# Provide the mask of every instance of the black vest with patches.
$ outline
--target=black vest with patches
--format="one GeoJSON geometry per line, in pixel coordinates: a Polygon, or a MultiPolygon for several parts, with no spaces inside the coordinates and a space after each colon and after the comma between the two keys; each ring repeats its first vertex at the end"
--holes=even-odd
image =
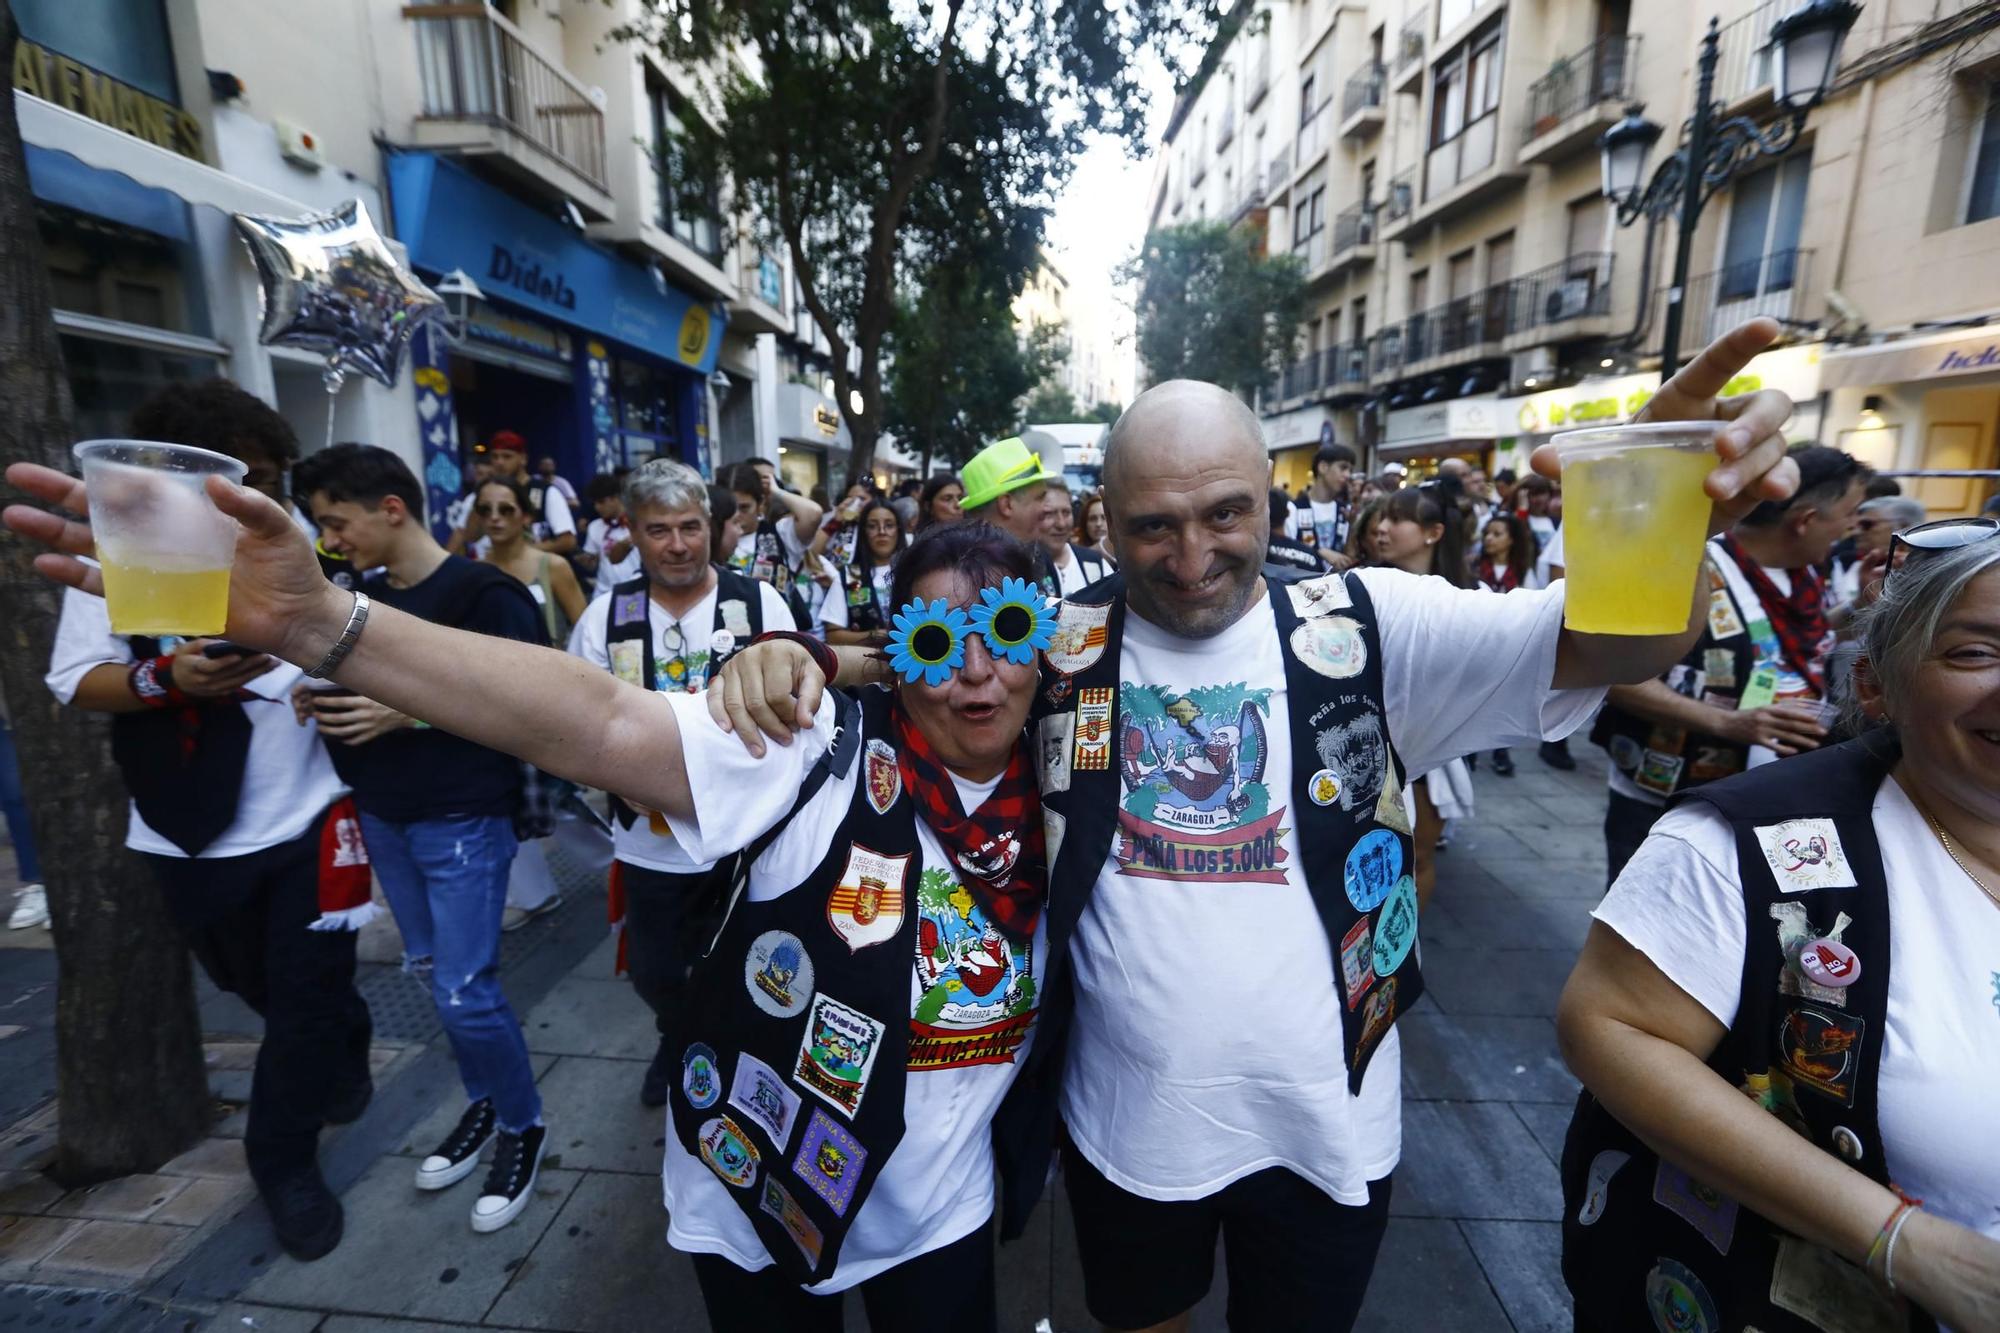
{"type": "MultiPolygon", "coordinates": [[[[607,651],[613,674],[625,682],[650,690],[658,688],[655,638],[650,625],[651,603],[649,579],[643,574],[613,587],[607,612],[607,651]],[[631,642],[641,645],[636,657],[626,652],[624,664],[611,645],[631,642]]],[[[761,595],[756,583],[746,575],[716,565],[717,588],[711,638],[709,671],[712,675],[726,661],[763,631],[761,595]],[[743,606],[749,632],[736,634],[728,652],[714,652],[712,635],[728,629],[723,608],[732,603],[743,606]]],[[[621,827],[632,827],[638,813],[613,794],[609,803],[621,827]]]]}
{"type": "MultiPolygon", "coordinates": [[[[1745,771],[1750,747],[1723,738],[1651,721],[1606,704],[1592,728],[1589,740],[1606,749],[1615,766],[1643,789],[1665,797],[1745,771]]],[[[1691,698],[1710,697],[1713,703],[1732,709],[1750,681],[1758,652],[1747,625],[1764,615],[1761,607],[1740,605],[1716,562],[1717,552],[1711,547],[1704,567],[1710,586],[1708,625],[1684,658],[1660,679],[1691,698]],[[1726,660],[1727,679],[1714,670],[1726,660]],[[1734,626],[1731,634],[1716,632],[1734,626]]]]}
{"type": "Polygon", "coordinates": [[[848,629],[859,632],[873,632],[889,628],[889,617],[885,615],[876,598],[873,577],[874,567],[858,560],[843,567],[843,584],[847,607],[848,629]]]}
{"type": "MultiPolygon", "coordinates": [[[[1350,1091],[1358,1091],[1370,1059],[1397,1017],[1406,1012],[1424,990],[1414,945],[1389,977],[1376,977],[1368,961],[1373,943],[1400,892],[1362,911],[1346,896],[1347,860],[1370,833],[1384,832],[1360,861],[1364,874],[1393,845],[1406,875],[1414,868],[1414,844],[1407,832],[1378,821],[1377,808],[1390,809],[1395,825],[1406,825],[1399,796],[1406,776],[1392,746],[1383,703],[1380,639],[1371,599],[1358,579],[1333,575],[1308,583],[1287,582],[1266,572],[1265,587],[1281,642],[1290,726],[1293,780],[1283,826],[1295,830],[1302,877],[1326,931],[1339,998],[1350,1091]],[[1361,645],[1363,659],[1350,676],[1331,678],[1301,658],[1314,648],[1316,627],[1333,629],[1339,643],[1361,645]],[[1315,613],[1301,618],[1301,602],[1315,613]]],[[[1123,807],[1123,768],[1131,754],[1120,704],[1120,654],[1126,612],[1123,575],[1115,574],[1065,603],[1052,652],[1065,661],[1101,642],[1102,654],[1071,676],[1054,669],[1047,653],[1031,738],[1037,749],[1050,864],[1048,977],[1035,1045],[995,1124],[1004,1183],[1002,1238],[1019,1235],[1039,1194],[1054,1145],[1068,1029],[1075,1005],[1074,981],[1066,965],[1066,949],[1117,838],[1138,864],[1183,865],[1200,856],[1217,869],[1276,869],[1283,827],[1238,846],[1203,848],[1153,837],[1123,807]],[[1080,629],[1100,606],[1109,610],[1101,629],[1080,629]]],[[[1390,930],[1416,932],[1415,915],[1398,912],[1390,930]]],[[[1230,664],[1217,663],[1215,679],[1228,679],[1230,664]]],[[[1301,1053],[1301,1059],[1325,1059],[1330,1053],[1301,1053]]]]}
{"type": "MultiPolygon", "coordinates": [[[[820,1282],[833,1273],[845,1235],[904,1134],[912,975],[920,915],[916,903],[923,866],[915,801],[897,784],[886,811],[876,809],[865,764],[847,812],[824,857],[796,888],[774,899],[753,902],[740,892],[715,942],[691,974],[681,1081],[670,1099],[674,1131],[683,1147],[714,1170],[786,1276],[803,1284],[820,1282]],[[852,947],[830,915],[857,848],[901,865],[900,885],[875,882],[877,913],[900,898],[901,920],[893,932],[852,947]],[[828,1075],[828,1065],[844,1060],[867,1068],[858,1085],[828,1075]],[[745,1057],[766,1066],[781,1091],[775,1096],[756,1096],[757,1070],[745,1057]],[[772,1132],[787,1093],[798,1101],[781,1138],[772,1132]]],[[[825,763],[829,775],[844,777],[859,760],[864,737],[889,736],[890,693],[871,687],[844,710],[825,763]]],[[[743,854],[747,863],[769,843],[769,835],[743,854]]]]}
{"type": "MultiPolygon", "coordinates": [[[[1872,819],[1872,804],[1900,753],[1894,742],[1878,735],[1807,753],[1689,792],[1683,799],[1707,801],[1729,821],[1736,836],[1747,942],[1737,1018],[1707,1061],[1710,1069],[1818,1147],[1886,1186],[1890,1182],[1878,1125],[1877,1089],[1891,976],[1891,941],[1885,870],[1872,819]],[[1847,946],[1861,962],[1858,978],[1844,989],[1819,986],[1799,969],[1800,948],[1828,936],[1847,946]],[[1851,887],[1803,887],[1780,881],[1780,870],[1804,875],[1844,861],[1851,887]]],[[[1846,1310],[1850,1328],[1931,1330],[1936,1324],[1913,1307],[1905,1316],[1880,1297],[1868,1275],[1663,1162],[1586,1091],[1579,1098],[1563,1151],[1563,1271],[1581,1321],[1596,1328],[1705,1328],[1714,1333],[1808,1333],[1836,1324],[1812,1318],[1815,1307],[1846,1310]]]]}

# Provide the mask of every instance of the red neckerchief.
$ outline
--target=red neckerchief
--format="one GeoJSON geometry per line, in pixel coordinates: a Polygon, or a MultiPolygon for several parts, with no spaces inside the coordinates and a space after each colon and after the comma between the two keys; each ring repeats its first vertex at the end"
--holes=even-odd
{"type": "Polygon", "coordinates": [[[1046,896],[1046,867],[1041,807],[1036,779],[1028,765],[1025,745],[1017,743],[997,786],[978,810],[966,815],[952,778],[931,743],[909,719],[899,700],[892,711],[892,724],[904,786],[988,921],[1010,940],[1031,938],[1046,896]]]}
{"type": "Polygon", "coordinates": [[[1793,586],[1789,595],[1781,593],[1760,564],[1746,554],[1730,533],[1721,535],[1722,545],[1741,571],[1764,608],[1786,662],[1823,698],[1825,690],[1821,668],[1823,647],[1830,633],[1824,605],[1824,581],[1817,569],[1809,567],[1788,571],[1793,586]]]}
{"type": "Polygon", "coordinates": [[[1515,566],[1511,564],[1496,568],[1490,556],[1482,556],[1478,562],[1477,573],[1482,584],[1488,588],[1496,591],[1505,592],[1513,590],[1519,586],[1519,577],[1515,566]]]}

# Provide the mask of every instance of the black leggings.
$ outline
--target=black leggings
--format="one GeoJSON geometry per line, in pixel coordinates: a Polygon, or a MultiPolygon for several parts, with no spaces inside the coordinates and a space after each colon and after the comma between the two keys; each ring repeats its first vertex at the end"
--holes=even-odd
{"type": "MultiPolygon", "coordinates": [[[[994,1244],[990,1219],[960,1240],[911,1259],[862,1282],[858,1288],[872,1333],[933,1333],[939,1324],[940,1294],[948,1294],[953,1333],[998,1333],[994,1244]]],[[[783,1275],[775,1266],[749,1272],[718,1255],[694,1254],[692,1258],[713,1333],[843,1333],[845,1294],[813,1295],[783,1275]]]]}

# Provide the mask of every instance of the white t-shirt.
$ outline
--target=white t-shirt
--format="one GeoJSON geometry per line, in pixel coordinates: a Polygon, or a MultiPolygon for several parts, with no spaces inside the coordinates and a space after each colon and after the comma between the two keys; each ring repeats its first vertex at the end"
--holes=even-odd
{"type": "MultiPolygon", "coordinates": [[[[786,565],[790,570],[797,571],[802,563],[808,544],[798,536],[796,521],[788,510],[779,514],[774,521],[786,565]]],[[[757,532],[753,530],[741,537],[730,561],[730,567],[743,572],[752,572],[757,558],[757,532]]]]}
{"type": "Polygon", "coordinates": [[[1107,566],[1094,564],[1086,568],[1082,559],[1077,555],[1075,546],[1071,544],[1067,549],[1067,562],[1059,564],[1050,561],[1056,575],[1058,600],[1066,599],[1080,592],[1092,582],[1109,572],[1107,566]]]}
{"type": "MultiPolygon", "coordinates": [[[[1343,993],[1324,927],[1298,868],[1290,712],[1273,612],[1266,599],[1213,639],[1181,640],[1128,612],[1123,639],[1120,738],[1137,726],[1144,741],[1136,765],[1166,757],[1142,775],[1136,800],[1157,794],[1148,822],[1213,833],[1275,822],[1283,882],[1262,882],[1229,874],[1123,874],[1119,835],[1076,930],[1071,953],[1078,1012],[1063,1091],[1063,1114],[1076,1145],[1107,1178],[1130,1192],[1162,1201],[1203,1198],[1260,1169],[1285,1166],[1350,1206],[1366,1202],[1368,1183],[1391,1172],[1400,1153],[1400,1045],[1393,1030],[1374,1055],[1358,1097],[1348,1093],[1341,1019],[1343,993]],[[1244,746],[1260,724],[1268,746],[1244,746]]],[[[1551,691],[1563,606],[1563,588],[1496,595],[1390,569],[1359,571],[1378,613],[1388,732],[1409,773],[1421,773],[1456,755],[1565,735],[1591,714],[1603,690],[1551,691]]]]}
{"type": "MultiPolygon", "coordinates": [[[[837,1268],[814,1291],[839,1292],[907,1260],[954,1242],[982,1226],[993,1210],[995,1170],[989,1123],[1033,1042],[1029,1024],[1009,1062],[912,1067],[905,1087],[905,1137],[887,1162],[847,1234],[837,1268]]],[[[936,933],[935,950],[917,949],[911,972],[911,1021],[950,1033],[1018,1021],[1037,1006],[1045,952],[1045,913],[1030,943],[1009,947],[991,928],[954,879],[943,850],[920,819],[918,833],[924,869],[918,883],[905,885],[905,902],[923,915],[922,934],[936,933]],[[956,961],[943,966],[938,949],[956,961]]],[[[669,821],[692,855],[711,860],[744,847],[786,815],[809,768],[823,752],[833,731],[834,701],[825,699],[813,727],[786,746],[768,746],[763,760],[750,758],[737,738],[716,728],[700,696],[672,695],[688,769],[703,779],[693,784],[697,819],[669,821]]],[[[724,1185],[669,1132],[663,1174],[670,1244],[682,1251],[720,1254],[748,1271],[770,1266],[769,1252],[724,1185]]],[[[755,902],[791,891],[824,859],[845,817],[866,764],[858,756],[845,778],[831,778],[752,867],[746,895],[755,902]]],[[[991,794],[993,784],[957,783],[961,805],[974,810],[991,794]]]]}
{"type": "MultiPolygon", "coordinates": [[[[855,575],[853,565],[839,565],[838,597],[830,591],[820,610],[821,622],[825,628],[852,628],[852,620],[848,600],[853,591],[855,575]]],[[[889,604],[895,565],[891,563],[869,566],[869,593],[881,614],[882,625],[888,627],[896,611],[889,604]]]]}
{"type": "MultiPolygon", "coordinates": [[[[662,692],[700,694],[707,689],[719,584],[677,622],[657,601],[649,607],[656,681],[652,687],[662,692]]],[[[714,861],[698,861],[668,832],[663,818],[656,820],[643,812],[630,828],[614,828],[614,855],[620,861],[667,873],[686,874],[708,869],[714,861]]],[[[612,670],[608,632],[612,602],[608,593],[594,598],[572,631],[567,651],[602,670],[612,670]]],[[[771,584],[758,585],[763,627],[766,631],[796,629],[789,607],[771,584]]],[[[642,669],[643,657],[638,640],[621,643],[619,649],[631,653],[629,668],[635,674],[642,669]]],[[[747,634],[736,636],[737,643],[747,641],[747,634]]]]}
{"type": "Polygon", "coordinates": [[[1538,586],[1546,587],[1552,580],[1552,567],[1565,567],[1563,548],[1564,544],[1561,529],[1551,526],[1547,532],[1535,532],[1539,545],[1535,566],[1535,576],[1538,586]]]}
{"type": "MultiPolygon", "coordinates": [[[[1946,853],[1894,778],[1884,781],[1872,806],[1872,822],[1882,850],[1891,927],[1886,1027],[1878,1078],[1878,1124],[1891,1177],[1932,1211],[2000,1240],[2000,1155],[1992,1151],[1991,1119],[2000,1101],[2000,912],[1946,853]]],[[[1663,816],[1594,913],[1725,1026],[1734,1024],[1740,1003],[1747,938],[1736,841],[1729,823],[1705,801],[1685,803],[1663,816]]]]}
{"type": "MultiPolygon", "coordinates": [[[[245,855],[282,844],[303,834],[332,802],[347,792],[322,744],[315,723],[297,724],[290,702],[291,689],[304,677],[301,668],[281,662],[276,668],[249,682],[245,689],[256,697],[242,704],[252,726],[236,818],[196,859],[214,859],[245,855]]],[[[72,588],[66,589],[45,683],[62,703],[71,703],[82,679],[92,668],[105,663],[127,665],[136,660],[128,639],[112,634],[104,599],[72,588]]],[[[132,851],[185,859],[183,850],[144,823],[135,804],[130,809],[126,845],[132,851]]],[[[162,636],[162,652],[171,652],[179,637],[162,636]]]]}
{"type": "Polygon", "coordinates": [[[549,540],[567,533],[575,533],[577,529],[570,505],[563,492],[551,484],[542,489],[543,518],[534,525],[533,539],[537,541],[549,540]]]}
{"type": "Polygon", "coordinates": [[[632,540],[628,522],[621,519],[615,533],[605,518],[595,517],[588,524],[582,547],[583,552],[600,557],[595,586],[600,591],[607,591],[615,585],[637,577],[642,571],[640,555],[636,545],[632,540]],[[605,548],[617,540],[629,543],[625,558],[614,563],[604,556],[605,548]]]}
{"type": "Polygon", "coordinates": [[[1345,545],[1349,522],[1338,501],[1319,502],[1308,496],[1307,500],[1293,505],[1286,522],[1286,535],[1295,540],[1307,540],[1302,534],[1309,531],[1317,550],[1340,553],[1345,545]]]}

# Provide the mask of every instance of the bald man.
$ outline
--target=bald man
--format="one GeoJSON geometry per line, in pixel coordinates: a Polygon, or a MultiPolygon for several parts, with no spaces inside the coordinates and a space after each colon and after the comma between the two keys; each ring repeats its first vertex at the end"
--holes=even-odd
{"type": "MultiPolygon", "coordinates": [[[[1563,629],[1563,587],[1498,597],[1385,568],[1286,582],[1262,568],[1268,537],[1265,449],[1256,416],[1212,384],[1171,380],[1144,393],[1113,427],[1104,460],[1108,517],[1121,559],[1119,573],[1062,604],[1032,720],[1050,860],[1047,983],[1029,1062],[995,1123],[1006,1185],[1002,1236],[1018,1235],[1039,1191],[1060,1119],[1071,1145],[1064,1168],[1091,1312],[1110,1329],[1179,1330],[1210,1287],[1218,1237],[1227,1250],[1232,1328],[1345,1330],[1356,1318],[1386,1225],[1391,1175],[1400,1154],[1400,1049],[1394,1023],[1420,995],[1412,822],[1403,782],[1457,755],[1566,735],[1593,712],[1609,683],[1649,678],[1683,655],[1705,622],[1693,585],[1686,633],[1658,638],[1580,637],[1563,629]]],[[[1690,364],[1648,406],[1653,419],[1716,419],[1722,464],[1708,481],[1719,526],[1796,481],[1778,435],[1791,404],[1776,392],[1716,403],[1721,386],[1778,332],[1767,319],[1745,326],[1690,364]]],[[[778,714],[818,704],[818,679],[792,645],[772,645],[755,701],[713,700],[756,750],[756,727],[784,735],[778,714]]]]}

